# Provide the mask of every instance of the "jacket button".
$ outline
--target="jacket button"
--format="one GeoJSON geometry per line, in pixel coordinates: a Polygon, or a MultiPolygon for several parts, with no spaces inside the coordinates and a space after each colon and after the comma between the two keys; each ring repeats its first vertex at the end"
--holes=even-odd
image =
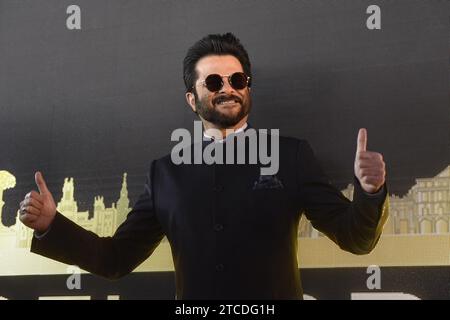
{"type": "Polygon", "coordinates": [[[216,192],[220,192],[224,190],[223,186],[219,185],[215,185],[217,186],[214,186],[213,190],[216,192]]]}
{"type": "Polygon", "coordinates": [[[216,231],[222,231],[223,229],[223,225],[221,224],[215,224],[214,229],[216,231]]]}
{"type": "Polygon", "coordinates": [[[221,272],[224,270],[224,265],[222,264],[217,264],[215,268],[216,268],[216,271],[221,272]]]}

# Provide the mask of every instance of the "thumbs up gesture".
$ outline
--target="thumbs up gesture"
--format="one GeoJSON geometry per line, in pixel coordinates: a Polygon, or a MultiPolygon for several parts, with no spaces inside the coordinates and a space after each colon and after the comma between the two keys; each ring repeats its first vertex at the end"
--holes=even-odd
{"type": "Polygon", "coordinates": [[[35,177],[35,181],[39,191],[39,193],[34,190],[28,193],[20,204],[19,217],[22,223],[40,233],[47,231],[56,214],[56,206],[52,195],[48,189],[44,179],[40,172],[36,172],[35,177]]]}
{"type": "Polygon", "coordinates": [[[367,130],[363,128],[359,130],[357,141],[357,147],[354,166],[355,175],[359,181],[363,190],[369,193],[374,193],[378,191],[385,182],[385,164],[382,155],[379,153],[366,150],[367,144],[367,130]]]}

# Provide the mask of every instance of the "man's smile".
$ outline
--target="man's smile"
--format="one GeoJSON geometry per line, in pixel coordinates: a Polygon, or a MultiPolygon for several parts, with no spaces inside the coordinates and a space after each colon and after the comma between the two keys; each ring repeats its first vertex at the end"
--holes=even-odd
{"type": "Polygon", "coordinates": [[[217,107],[227,108],[231,108],[241,105],[241,99],[232,96],[230,97],[219,97],[213,100],[213,104],[217,107]]]}
{"type": "Polygon", "coordinates": [[[226,101],[215,104],[216,107],[219,107],[223,109],[230,109],[241,106],[240,105],[240,103],[233,101],[229,100],[231,101],[226,101]]]}

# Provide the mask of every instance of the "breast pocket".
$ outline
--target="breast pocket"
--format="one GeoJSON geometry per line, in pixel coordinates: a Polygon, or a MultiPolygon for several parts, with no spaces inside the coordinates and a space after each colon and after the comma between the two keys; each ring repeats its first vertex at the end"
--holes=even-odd
{"type": "Polygon", "coordinates": [[[286,192],[282,189],[260,189],[256,190],[250,190],[249,204],[251,211],[255,213],[260,217],[262,214],[270,216],[275,215],[279,212],[283,211],[285,206],[289,200],[286,192]]]}

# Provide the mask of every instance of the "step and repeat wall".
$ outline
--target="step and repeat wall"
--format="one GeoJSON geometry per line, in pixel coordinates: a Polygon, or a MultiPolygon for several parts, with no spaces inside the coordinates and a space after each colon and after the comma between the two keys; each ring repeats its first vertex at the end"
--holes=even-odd
{"type": "Polygon", "coordinates": [[[178,0],[155,1],[83,0],[72,1],[58,0],[33,1],[0,0],[0,297],[7,299],[173,299],[176,294],[170,244],[164,239],[153,255],[131,274],[118,281],[108,281],[70,266],[29,253],[32,232],[18,221],[19,201],[34,188],[34,171],[42,171],[60,211],[71,220],[102,236],[112,235],[141,193],[150,161],[171,152],[171,131],[177,128],[193,129],[195,116],[185,102],[181,63],[189,46],[207,34],[233,32],[242,42],[249,53],[253,68],[253,107],[249,122],[256,128],[279,128],[280,134],[308,140],[332,182],[351,200],[353,192],[353,166],[358,128],[368,129],[368,149],[381,152],[386,160],[391,213],[378,246],[369,255],[357,256],[344,252],[304,220],[300,220],[298,256],[306,299],[450,299],[450,13],[450,2],[445,0],[421,1],[355,1],[249,0],[244,1],[178,0]]]}

